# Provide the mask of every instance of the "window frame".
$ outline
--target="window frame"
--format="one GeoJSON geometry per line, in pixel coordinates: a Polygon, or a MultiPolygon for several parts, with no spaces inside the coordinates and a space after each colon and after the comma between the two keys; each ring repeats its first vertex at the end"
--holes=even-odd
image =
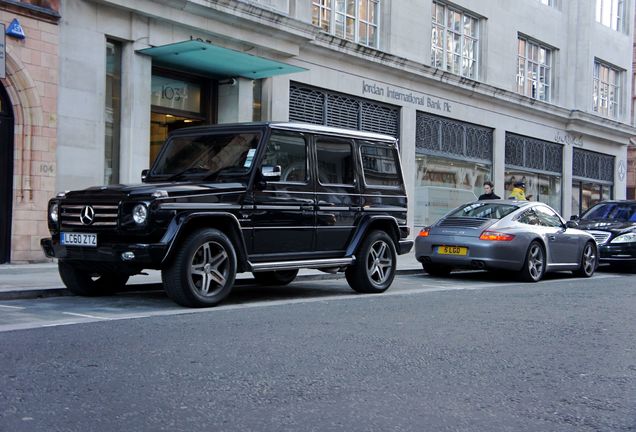
{"type": "Polygon", "coordinates": [[[379,49],[380,45],[380,30],[382,0],[312,0],[312,24],[320,28],[327,33],[355,43],[375,49],[379,49]],[[353,33],[349,36],[347,28],[349,19],[353,22],[353,33]],[[366,4],[367,15],[365,20],[361,15],[362,4],[366,4]],[[366,29],[366,40],[362,41],[360,29],[363,25],[366,29]],[[372,27],[375,31],[373,41],[369,37],[369,31],[372,27]],[[340,11],[335,2],[342,2],[344,6],[340,11]],[[349,4],[354,6],[353,14],[348,8],[349,4]],[[369,19],[372,10],[375,22],[369,19]],[[338,21],[342,18],[342,22],[338,21]]]}
{"type": "Polygon", "coordinates": [[[622,112],[621,107],[622,99],[621,94],[622,88],[623,70],[597,58],[594,61],[592,79],[593,85],[592,94],[592,112],[606,118],[616,120],[620,119],[622,112]],[[607,96],[604,98],[602,94],[602,85],[607,87],[607,96]],[[607,71],[607,82],[603,81],[601,71],[607,71]],[[614,88],[615,100],[610,99],[611,89],[614,88]],[[607,107],[603,109],[603,101],[607,101],[607,107]],[[614,83],[610,82],[613,73],[615,79],[614,83]],[[611,110],[614,106],[614,111],[611,110]]]}
{"type": "Polygon", "coordinates": [[[481,25],[481,18],[477,15],[440,1],[435,0],[432,2],[431,17],[431,66],[469,79],[478,80],[480,75],[481,25]],[[449,26],[449,13],[460,14],[459,22],[462,23],[458,32],[449,26]],[[453,52],[448,48],[449,33],[459,38],[460,45],[458,51],[453,52]],[[472,54],[472,58],[465,55],[466,38],[470,40],[474,43],[472,54]],[[458,71],[455,71],[452,64],[449,67],[448,56],[459,57],[459,62],[458,71]],[[473,20],[472,27],[475,33],[467,36],[465,32],[466,24],[466,19],[473,20]],[[464,64],[466,60],[473,62],[472,69],[468,66],[468,70],[473,70],[473,75],[464,73],[465,68],[464,64]],[[442,13],[442,22],[437,22],[437,8],[443,8],[442,13]],[[435,42],[441,38],[441,46],[435,42]],[[436,30],[438,34],[437,40],[435,37],[436,30]],[[437,59],[441,57],[441,62],[437,59]]]}
{"type": "Polygon", "coordinates": [[[316,161],[315,168],[317,172],[316,178],[319,185],[328,187],[331,186],[350,188],[354,189],[356,187],[357,179],[355,171],[356,171],[356,155],[354,141],[353,140],[325,135],[320,135],[315,137],[314,141],[315,161],[316,161]],[[351,183],[333,183],[326,181],[324,183],[320,176],[321,162],[319,146],[324,143],[331,144],[347,145],[349,147],[353,173],[352,172],[351,183]]]}
{"type": "Polygon", "coordinates": [[[519,33],[517,41],[517,93],[531,98],[549,103],[553,102],[554,78],[553,68],[556,49],[519,33]],[[542,69],[547,76],[547,83],[543,83],[545,98],[540,98],[540,89],[541,83],[540,79],[542,69]],[[534,71],[536,65],[537,79],[530,80],[530,83],[537,83],[537,86],[527,87],[530,71],[534,71]],[[542,63],[540,59],[542,49],[545,53],[545,57],[546,61],[542,63]],[[536,95],[528,94],[531,87],[536,95]],[[522,43],[523,43],[523,57],[520,52],[522,43]],[[532,53],[536,49],[536,60],[532,53]],[[520,66],[523,58],[523,70],[520,66]]]}
{"type": "Polygon", "coordinates": [[[626,13],[626,0],[596,0],[595,9],[595,21],[604,26],[618,32],[626,32],[627,28],[626,21],[627,14],[626,13]]]}
{"type": "MultiPolygon", "coordinates": [[[[357,140],[359,159],[361,163],[361,168],[362,176],[365,187],[376,189],[401,189],[403,182],[402,176],[399,167],[399,155],[396,148],[371,141],[363,140],[357,140]],[[396,184],[392,185],[372,184],[367,182],[366,168],[364,165],[364,156],[363,148],[371,148],[387,150],[393,157],[392,161],[395,165],[396,169],[395,176],[396,184]]],[[[377,160],[383,161],[382,157],[377,160]]]]}

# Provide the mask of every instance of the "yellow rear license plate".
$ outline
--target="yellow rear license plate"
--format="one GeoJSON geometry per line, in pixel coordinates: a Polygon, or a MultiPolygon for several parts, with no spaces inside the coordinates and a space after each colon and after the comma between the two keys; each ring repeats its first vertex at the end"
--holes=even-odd
{"type": "Polygon", "coordinates": [[[463,256],[467,255],[468,251],[468,248],[464,247],[452,246],[448,246],[442,245],[444,246],[438,246],[437,251],[438,254],[449,255],[459,255],[463,256]]]}

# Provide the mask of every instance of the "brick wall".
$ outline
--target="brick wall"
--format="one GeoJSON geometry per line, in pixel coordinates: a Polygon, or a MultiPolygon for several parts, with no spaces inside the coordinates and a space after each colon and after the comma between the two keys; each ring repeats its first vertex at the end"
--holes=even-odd
{"type": "Polygon", "coordinates": [[[57,113],[59,30],[55,17],[49,18],[24,10],[0,10],[0,19],[6,26],[16,17],[25,31],[25,39],[6,38],[7,53],[6,78],[2,80],[12,102],[15,120],[14,149],[14,167],[13,186],[14,190],[11,247],[11,263],[36,262],[46,260],[39,246],[39,239],[48,235],[46,219],[47,201],[55,192],[57,132],[57,113]]]}

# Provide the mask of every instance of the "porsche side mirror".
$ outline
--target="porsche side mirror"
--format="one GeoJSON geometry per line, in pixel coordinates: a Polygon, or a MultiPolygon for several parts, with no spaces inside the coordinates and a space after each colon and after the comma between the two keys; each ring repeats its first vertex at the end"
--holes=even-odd
{"type": "Polygon", "coordinates": [[[570,220],[566,222],[566,228],[576,228],[580,225],[574,220],[570,220]]]}

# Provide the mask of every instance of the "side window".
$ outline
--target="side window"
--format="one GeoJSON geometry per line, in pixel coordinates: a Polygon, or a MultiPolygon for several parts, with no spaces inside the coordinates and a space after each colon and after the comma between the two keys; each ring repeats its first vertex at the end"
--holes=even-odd
{"type": "Polygon", "coordinates": [[[307,182],[307,159],[306,142],[303,136],[295,134],[289,134],[278,132],[273,132],[268,142],[263,160],[262,165],[270,165],[274,166],[279,165],[281,168],[281,182],[307,182]]]}
{"type": "Polygon", "coordinates": [[[536,213],[539,218],[541,225],[551,227],[562,227],[563,224],[559,216],[554,212],[548,208],[540,206],[536,206],[535,209],[536,213]]]}
{"type": "Polygon", "coordinates": [[[400,180],[397,168],[397,155],[395,149],[387,146],[383,146],[365,142],[361,145],[360,149],[365,183],[370,186],[400,186],[400,180]]]}
{"type": "Polygon", "coordinates": [[[531,225],[541,225],[540,219],[539,218],[533,209],[525,211],[519,218],[518,221],[521,223],[531,225]]]}
{"type": "Polygon", "coordinates": [[[353,185],[354,181],[355,169],[353,156],[352,143],[349,141],[325,138],[319,138],[316,143],[316,147],[318,166],[318,176],[321,184],[353,185]]]}

